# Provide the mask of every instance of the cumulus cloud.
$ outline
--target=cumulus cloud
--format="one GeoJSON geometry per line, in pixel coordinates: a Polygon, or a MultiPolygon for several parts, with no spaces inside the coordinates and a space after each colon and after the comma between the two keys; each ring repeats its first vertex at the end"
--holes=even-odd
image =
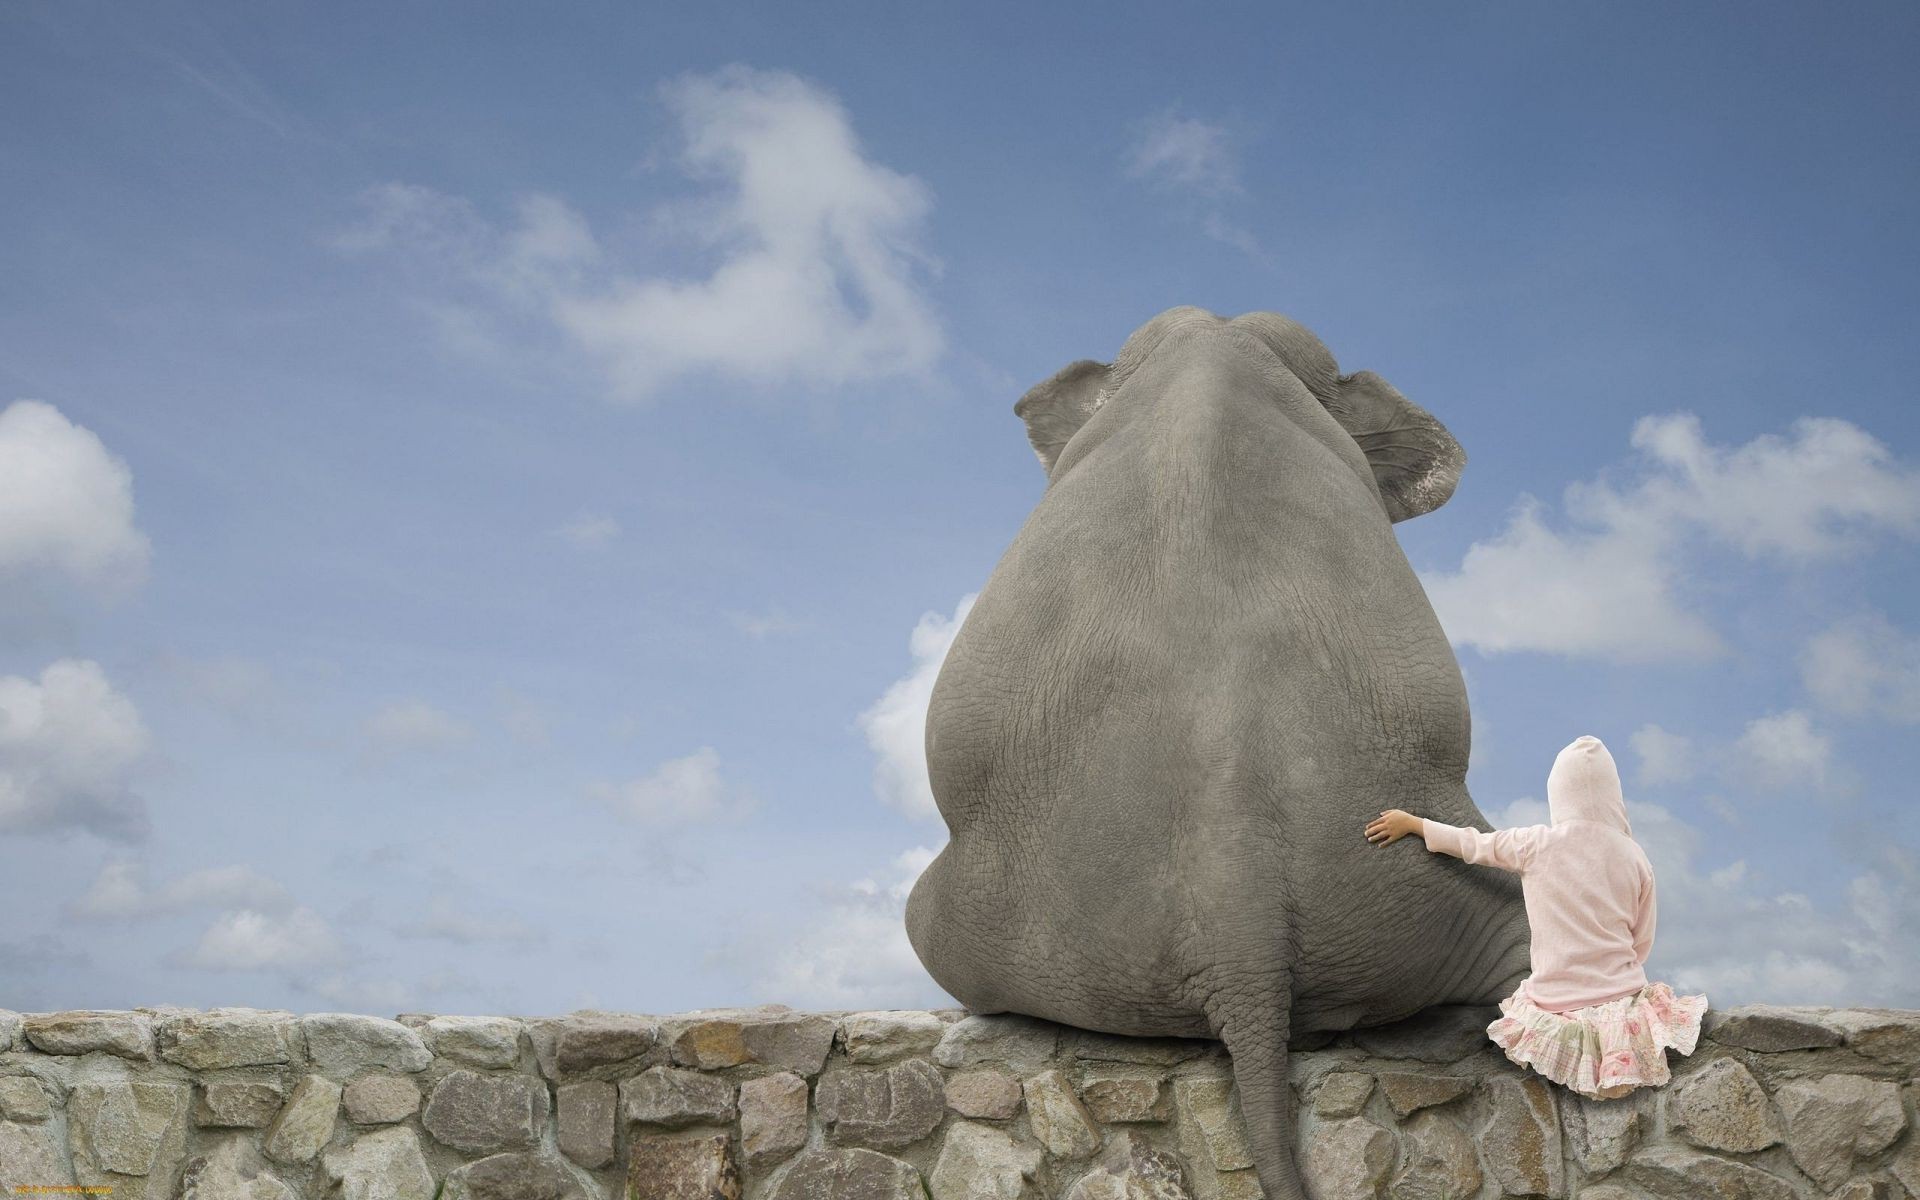
{"type": "Polygon", "coordinates": [[[223,971],[275,969],[310,969],[345,960],[349,956],[343,944],[322,916],[309,907],[301,906],[280,914],[245,908],[222,912],[191,948],[164,956],[168,966],[223,971]]]}
{"type": "Polygon", "coordinates": [[[939,812],[930,787],[925,749],[925,731],[928,707],[938,672],[952,643],[979,593],[963,595],[950,618],[931,611],[923,614],[908,638],[913,664],[907,675],[890,685],[879,699],[856,718],[856,726],[863,732],[877,760],[873,774],[874,793],[885,803],[912,817],[938,820],[939,812]]]}
{"type": "Polygon", "coordinates": [[[152,741],[134,705],[112,687],[100,665],[90,660],[62,659],[44,668],[37,680],[20,676],[0,676],[0,832],[27,833],[84,830],[115,841],[140,841],[150,833],[146,804],[131,791],[132,778],[149,753],[152,741]]]}
{"type": "Polygon", "coordinates": [[[293,897],[280,883],[247,866],[233,865],[202,869],[183,874],[156,887],[148,882],[146,865],[135,858],[107,862],[86,892],[65,906],[66,914],[76,919],[118,921],[144,919],[204,907],[245,909],[274,914],[289,912],[294,906],[293,897]]]}
{"type": "Polygon", "coordinates": [[[71,422],[53,406],[37,400],[19,400],[0,412],[0,585],[15,596],[31,591],[46,601],[49,583],[72,587],[103,600],[117,600],[144,581],[151,553],[148,538],[135,527],[131,472],[123,461],[109,453],[94,433],[71,422]]]}
{"type": "Polygon", "coordinates": [[[1876,537],[1920,534],[1920,475],[1896,462],[1883,444],[1844,420],[1803,417],[1793,423],[1790,437],[1767,434],[1732,448],[1709,445],[1694,414],[1643,416],[1631,432],[1633,482],[1621,486],[1606,478],[1570,485],[1564,494],[1569,527],[1556,530],[1535,498],[1523,495],[1505,531],[1468,549],[1459,568],[1420,575],[1450,639],[1486,652],[1534,651],[1628,662],[1706,658],[1725,651],[1725,642],[1685,597],[1687,550],[1696,543],[1783,566],[1804,566],[1860,553],[1876,537]]]}
{"type": "Polygon", "coordinates": [[[1840,620],[1811,639],[1798,658],[1803,684],[1817,703],[1837,713],[1850,716],[1872,715],[1903,724],[1920,723],[1920,639],[1900,629],[1879,612],[1866,612],[1840,620]]]}
{"type": "Polygon", "coordinates": [[[755,995],[801,1008],[860,1009],[957,1007],[957,1003],[928,976],[906,936],[904,917],[906,900],[919,875],[937,854],[937,849],[916,846],[897,855],[878,878],[866,877],[829,891],[825,911],[810,917],[805,931],[783,948],[755,981],[755,995]]]}
{"type": "Polygon", "coordinates": [[[1668,731],[1656,724],[1647,723],[1629,735],[1629,744],[1640,760],[1637,776],[1639,782],[1651,786],[1684,781],[1692,776],[1696,768],[1693,745],[1688,737],[1668,731]]]}
{"type": "Polygon", "coordinates": [[[1777,790],[1819,784],[1825,781],[1831,753],[1831,739],[1813,728],[1809,715],[1798,709],[1759,717],[1749,722],[1735,744],[1732,764],[1736,776],[1758,787],[1777,790]]]}
{"type": "Polygon", "coordinates": [[[713,746],[702,746],[690,755],[666,761],[646,776],[620,783],[599,782],[591,786],[588,794],[628,818],[652,827],[684,826],[708,821],[739,818],[755,807],[751,795],[723,780],[720,755],[713,746]]]}
{"type": "Polygon", "coordinates": [[[678,165],[687,178],[712,186],[695,204],[663,205],[653,224],[715,263],[705,276],[638,275],[623,269],[595,238],[585,219],[556,196],[525,196],[511,228],[496,229],[463,200],[413,184],[389,183],[366,193],[362,223],[333,239],[343,251],[398,251],[424,265],[440,284],[467,288],[469,295],[439,302],[456,316],[447,326],[471,342],[486,343],[487,307],[536,321],[596,361],[616,394],[643,399],[683,376],[706,375],[759,384],[794,382],[827,386],[926,372],[944,351],[945,333],[923,289],[922,275],[939,268],[921,240],[932,197],[923,182],[868,159],[842,104],[820,86],[788,73],[732,66],[709,75],[685,75],[663,85],[659,96],[678,124],[678,165]]]}
{"type": "Polygon", "coordinates": [[[363,728],[365,747],[374,758],[385,758],[409,752],[442,750],[465,741],[471,733],[467,726],[440,709],[420,699],[408,699],[385,704],[367,720],[363,728]]]}

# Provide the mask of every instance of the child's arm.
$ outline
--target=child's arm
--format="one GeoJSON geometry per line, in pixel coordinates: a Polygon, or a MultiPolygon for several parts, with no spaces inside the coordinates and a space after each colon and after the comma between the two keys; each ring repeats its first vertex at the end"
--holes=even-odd
{"type": "Polygon", "coordinates": [[[1367,826],[1367,837],[1378,844],[1389,844],[1408,834],[1420,835],[1429,851],[1446,853],[1472,863],[1492,866],[1515,872],[1524,871],[1531,861],[1540,826],[1531,826],[1486,832],[1421,818],[1397,809],[1384,812],[1367,826]]]}
{"type": "Polygon", "coordinates": [[[1636,965],[1643,966],[1650,953],[1654,938],[1657,913],[1654,878],[1649,874],[1644,881],[1639,898],[1633,930],[1633,942],[1636,965]]]}

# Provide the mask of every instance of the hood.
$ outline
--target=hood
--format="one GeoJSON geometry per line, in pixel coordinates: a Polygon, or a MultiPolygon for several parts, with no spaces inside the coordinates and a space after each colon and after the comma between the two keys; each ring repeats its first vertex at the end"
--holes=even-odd
{"type": "Polygon", "coordinates": [[[1547,794],[1551,823],[1557,825],[1569,820],[1588,820],[1608,825],[1631,837],[1619,775],[1613,758],[1604,743],[1592,735],[1582,735],[1566,746],[1557,755],[1548,777],[1547,794]]]}

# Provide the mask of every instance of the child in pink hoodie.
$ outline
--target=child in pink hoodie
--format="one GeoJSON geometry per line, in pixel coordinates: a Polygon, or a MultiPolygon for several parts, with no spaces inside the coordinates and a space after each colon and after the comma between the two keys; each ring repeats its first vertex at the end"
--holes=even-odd
{"type": "Polygon", "coordinates": [[[1656,912],[1653,870],[1631,833],[1614,758],[1598,738],[1585,734],[1559,751],[1547,781],[1550,824],[1484,832],[1387,810],[1365,827],[1368,840],[1384,846],[1410,833],[1422,836],[1428,850],[1519,873],[1531,932],[1531,974],[1499,1005],[1503,1015],[1488,1026],[1488,1034],[1512,1060],[1591,1098],[1608,1099],[1670,1080],[1665,1051],[1670,1046],[1686,1056],[1695,1046],[1708,999],[1703,995],[1677,996],[1665,982],[1648,982],[1643,967],[1653,942],[1656,912]]]}

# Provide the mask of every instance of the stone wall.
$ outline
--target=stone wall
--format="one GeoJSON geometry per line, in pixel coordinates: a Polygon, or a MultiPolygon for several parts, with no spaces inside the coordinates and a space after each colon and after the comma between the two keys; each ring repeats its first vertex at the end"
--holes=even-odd
{"type": "MultiPolygon", "coordinates": [[[[586,1010],[560,1017],[298,1015],[259,1009],[0,1012],[0,1193],[50,1185],[110,1187],[114,1200],[187,1196],[200,1200],[432,1200],[717,1200],[1240,1200],[1258,1196],[1225,1055],[1212,1040],[1110,1038],[1016,1016],[971,1016],[961,1010],[817,1013],[768,1006],[657,1017],[586,1010]]],[[[1483,1035],[1493,1009],[1437,1009],[1406,1024],[1326,1038],[1293,1056],[1302,1166],[1317,1197],[1810,1197],[1882,1200],[1920,1197],[1920,1140],[1915,1111],[1920,1011],[1748,1008],[1709,1013],[1707,1034],[1668,1087],[1596,1104],[1510,1065],[1483,1035]]]]}

